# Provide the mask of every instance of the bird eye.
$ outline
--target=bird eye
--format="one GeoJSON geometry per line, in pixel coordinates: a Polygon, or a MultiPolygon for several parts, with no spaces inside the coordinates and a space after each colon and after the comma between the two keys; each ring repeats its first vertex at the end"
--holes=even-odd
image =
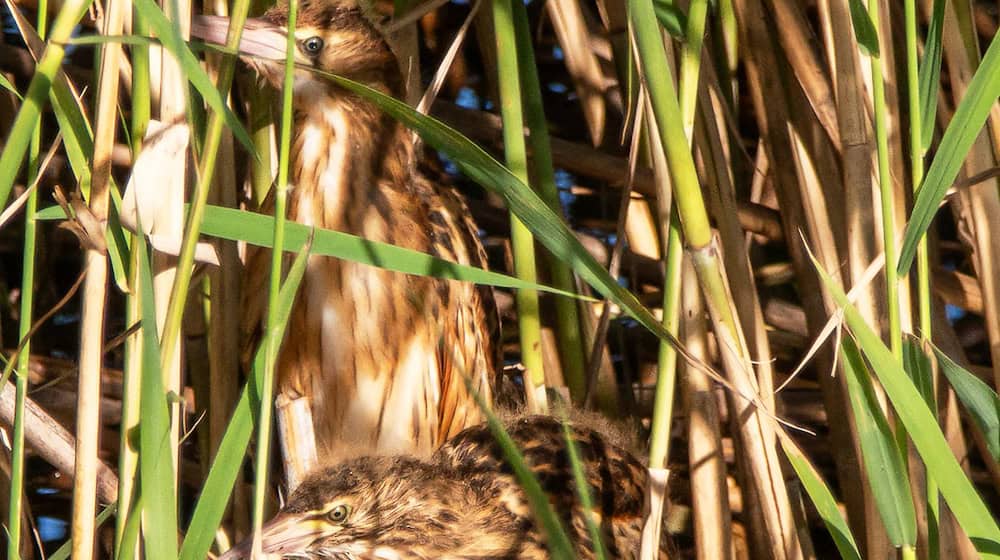
{"type": "Polygon", "coordinates": [[[303,40],[302,48],[306,55],[316,55],[323,49],[324,43],[322,38],[316,36],[303,40]]]}
{"type": "Polygon", "coordinates": [[[341,523],[345,521],[351,509],[346,505],[341,504],[335,507],[328,513],[328,517],[331,522],[337,523],[341,523]]]}

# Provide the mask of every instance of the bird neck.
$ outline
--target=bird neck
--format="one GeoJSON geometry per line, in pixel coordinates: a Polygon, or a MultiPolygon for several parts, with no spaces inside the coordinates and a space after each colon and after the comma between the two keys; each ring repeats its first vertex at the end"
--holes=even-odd
{"type": "Polygon", "coordinates": [[[312,103],[299,105],[297,109],[293,153],[294,185],[291,208],[292,218],[311,225],[359,234],[372,209],[386,207],[387,198],[410,188],[414,165],[413,146],[404,127],[383,113],[371,103],[345,93],[336,97],[323,96],[312,103]]]}

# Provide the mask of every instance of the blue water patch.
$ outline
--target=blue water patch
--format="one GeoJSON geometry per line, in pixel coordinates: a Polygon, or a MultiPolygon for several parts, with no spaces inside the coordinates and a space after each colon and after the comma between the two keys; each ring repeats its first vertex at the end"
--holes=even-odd
{"type": "Polygon", "coordinates": [[[946,316],[949,322],[953,323],[965,317],[967,313],[966,310],[951,304],[946,304],[945,308],[946,316]]]}
{"type": "Polygon", "coordinates": [[[558,168],[554,172],[554,176],[557,187],[561,189],[570,189],[575,183],[575,176],[564,169],[558,168]]]}
{"type": "Polygon", "coordinates": [[[563,94],[567,92],[569,88],[565,84],[558,82],[551,82],[546,86],[551,92],[559,94],[563,94]]]}
{"type": "Polygon", "coordinates": [[[36,521],[37,523],[37,528],[40,540],[44,542],[59,541],[67,539],[68,522],[67,521],[47,516],[39,516],[36,521]]]}
{"type": "Polygon", "coordinates": [[[479,109],[480,103],[479,97],[473,89],[469,87],[461,87],[455,101],[458,106],[468,109],[479,109]]]}

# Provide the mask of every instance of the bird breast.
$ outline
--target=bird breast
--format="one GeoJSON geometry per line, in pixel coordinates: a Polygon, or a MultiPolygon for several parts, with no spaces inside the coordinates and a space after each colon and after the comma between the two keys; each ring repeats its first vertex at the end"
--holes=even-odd
{"type": "MultiPolygon", "coordinates": [[[[472,285],[403,274],[338,259],[314,256],[310,260],[293,310],[278,366],[279,391],[292,398],[310,397],[319,453],[428,453],[444,438],[480,419],[461,379],[466,375],[481,376],[477,385],[487,386],[484,347],[470,334],[482,330],[476,322],[483,304],[472,285]],[[442,349],[463,354],[458,361],[442,354],[442,349]],[[465,404],[445,406],[463,396],[465,404]]],[[[363,108],[332,100],[299,112],[293,149],[294,183],[289,200],[288,218],[307,225],[336,230],[432,254],[446,248],[446,257],[468,264],[478,254],[464,242],[453,242],[450,232],[461,221],[445,208],[430,208],[437,191],[410,171],[408,134],[395,127],[380,128],[384,120],[363,108]]],[[[258,274],[266,275],[266,259],[260,259],[258,274]]],[[[489,387],[482,388],[488,402],[489,387]]]]}

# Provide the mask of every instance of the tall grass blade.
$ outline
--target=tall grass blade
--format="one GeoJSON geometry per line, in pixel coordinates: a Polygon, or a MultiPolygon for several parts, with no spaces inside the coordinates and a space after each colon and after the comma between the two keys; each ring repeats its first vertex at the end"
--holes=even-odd
{"type": "Polygon", "coordinates": [[[976,71],[945,132],[937,152],[928,170],[925,180],[917,192],[910,220],[906,228],[898,265],[898,272],[905,274],[910,268],[920,239],[926,232],[947,190],[954,181],[972,145],[983,126],[989,113],[1000,94],[1000,33],[993,39],[979,67],[976,71]]]}
{"type": "Polygon", "coordinates": [[[666,31],[675,39],[682,40],[686,38],[685,30],[687,26],[687,16],[683,10],[674,2],[667,0],[653,0],[653,6],[657,19],[666,31]]]}
{"type": "Polygon", "coordinates": [[[984,382],[949,358],[945,353],[934,347],[934,353],[941,371],[955,391],[959,399],[983,434],[986,440],[988,448],[994,460],[1000,461],[1000,397],[984,382]]]}
{"type": "Polygon", "coordinates": [[[831,536],[843,560],[861,560],[861,556],[854,538],[846,521],[841,513],[836,499],[818,472],[798,446],[788,436],[782,436],[781,445],[787,459],[798,477],[831,536]]]}
{"type": "Polygon", "coordinates": [[[880,53],[879,46],[878,34],[874,24],[864,4],[861,0],[848,0],[852,23],[858,44],[866,54],[872,57],[878,57],[880,53]]]}
{"type": "MultiPolygon", "coordinates": [[[[57,70],[49,95],[52,110],[62,134],[66,154],[80,191],[85,200],[89,200],[89,190],[91,179],[90,161],[93,154],[93,132],[80,95],[62,70],[57,70]]],[[[112,204],[109,217],[109,227],[104,231],[116,284],[123,291],[127,291],[128,284],[125,264],[128,260],[129,248],[118,223],[117,210],[120,206],[120,196],[117,188],[111,188],[112,204]]],[[[10,12],[25,42],[34,56],[39,56],[45,48],[45,44],[29,21],[15,7],[10,12]]]]}
{"type": "MultiPolygon", "coordinates": [[[[103,509],[95,518],[95,528],[99,528],[110,518],[117,513],[117,510],[115,504],[110,504],[103,509]]],[[[48,560],[68,560],[70,557],[72,549],[71,542],[66,542],[50,555],[48,556],[48,560]]]]}
{"type": "Polygon", "coordinates": [[[600,528],[593,513],[594,509],[593,499],[590,486],[587,479],[582,458],[568,422],[563,420],[563,428],[569,462],[572,469],[577,493],[585,519],[586,526],[591,539],[595,560],[604,560],[607,555],[601,537],[600,528]]]}
{"type": "Polygon", "coordinates": [[[814,265],[826,289],[843,311],[845,320],[892,403],[899,419],[905,427],[927,468],[928,475],[936,480],[944,497],[955,516],[980,553],[985,557],[1000,559],[1000,527],[955,458],[933,415],[915,386],[878,335],[866,322],[861,314],[848,299],[842,289],[813,258],[814,265]]]}
{"type": "Polygon", "coordinates": [[[921,148],[925,151],[929,148],[933,137],[938,101],[938,95],[943,47],[942,39],[945,10],[947,0],[934,0],[932,11],[925,40],[923,57],[919,70],[919,90],[921,126],[922,137],[921,142],[921,148]]]}
{"type": "Polygon", "coordinates": [[[920,341],[911,335],[906,335],[903,342],[904,369],[910,377],[926,402],[928,407],[933,411],[936,405],[931,365],[929,358],[922,349],[920,341]]]}
{"type": "Polygon", "coordinates": [[[901,455],[894,432],[883,412],[872,384],[870,372],[853,340],[846,338],[840,343],[849,396],[862,451],[863,462],[874,499],[891,542],[897,547],[916,544],[916,523],[915,512],[910,495],[909,478],[905,458],[901,455]]]}
{"type": "MultiPolygon", "coordinates": [[[[318,256],[329,256],[409,274],[464,281],[485,285],[515,289],[532,289],[587,301],[594,301],[589,297],[565,291],[543,284],[526,282],[508,275],[454,262],[409,249],[340,232],[289,222],[286,226],[286,235],[282,250],[295,251],[311,234],[314,238],[311,253],[318,256]]],[[[242,241],[262,247],[273,247],[273,217],[243,210],[207,205],[202,232],[206,235],[234,241],[242,241]]],[[[67,218],[60,206],[51,206],[40,211],[37,216],[41,220],[58,220],[67,218]]]]}
{"type": "Polygon", "coordinates": [[[5,75],[0,74],[0,87],[4,88],[14,94],[18,99],[23,101],[23,97],[13,84],[7,79],[5,75]]]}
{"type": "Polygon", "coordinates": [[[149,251],[144,236],[136,236],[140,276],[142,368],[139,432],[140,436],[139,453],[140,488],[143,497],[145,522],[144,539],[147,556],[153,560],[159,559],[172,560],[177,557],[177,506],[174,487],[175,480],[170,445],[170,419],[160,366],[160,356],[149,251]]]}
{"type": "Polygon", "coordinates": [[[24,100],[7,135],[3,150],[0,154],[0,204],[5,204],[12,189],[35,127],[65,54],[64,44],[71,36],[74,29],[89,7],[92,0],[70,0],[63,4],[55,20],[49,36],[50,42],[35,68],[35,72],[24,95],[24,100]]]}

